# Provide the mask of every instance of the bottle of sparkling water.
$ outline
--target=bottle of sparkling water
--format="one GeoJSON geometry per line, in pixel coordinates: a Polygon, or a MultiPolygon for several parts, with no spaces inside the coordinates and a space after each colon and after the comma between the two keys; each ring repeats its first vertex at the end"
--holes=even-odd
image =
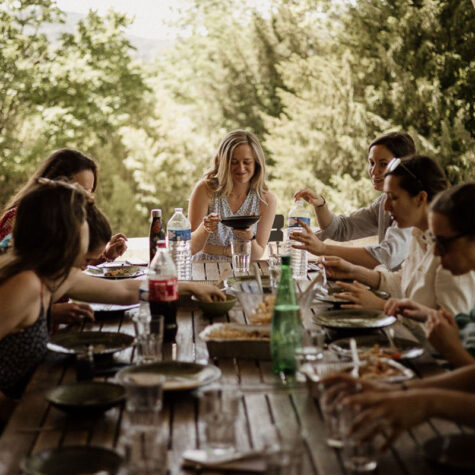
{"type": "MultiPolygon", "coordinates": [[[[290,210],[288,214],[288,227],[287,231],[288,235],[294,232],[301,232],[303,229],[299,223],[299,221],[305,222],[306,224],[310,225],[310,212],[305,207],[304,200],[297,200],[294,206],[290,210]]],[[[295,241],[288,240],[287,243],[289,252],[292,258],[292,274],[294,278],[299,279],[307,278],[307,264],[308,260],[307,251],[293,248],[292,245],[295,241]]]]}
{"type": "Polygon", "coordinates": [[[177,271],[178,280],[191,280],[191,260],[192,256],[191,251],[191,225],[188,219],[183,213],[183,208],[175,208],[175,212],[167,223],[167,231],[168,249],[175,264],[177,271]]]}
{"type": "Polygon", "coordinates": [[[275,373],[293,374],[296,369],[296,364],[294,354],[295,349],[302,346],[302,329],[299,306],[297,300],[296,292],[290,266],[291,258],[289,255],[282,256],[281,274],[274,307],[272,320],[271,343],[271,352],[273,368],[275,373]]]}

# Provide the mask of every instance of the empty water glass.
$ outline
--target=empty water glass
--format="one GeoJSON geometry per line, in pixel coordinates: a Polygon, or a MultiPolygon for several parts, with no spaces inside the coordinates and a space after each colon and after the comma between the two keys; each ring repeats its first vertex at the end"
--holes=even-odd
{"type": "Polygon", "coordinates": [[[156,373],[146,371],[142,372],[137,371],[131,372],[127,369],[123,369],[117,374],[117,378],[120,384],[124,386],[126,390],[126,408],[127,420],[131,426],[144,426],[157,425],[159,421],[159,412],[162,408],[163,388],[165,380],[164,376],[156,373]]]}
{"type": "Polygon", "coordinates": [[[251,253],[251,241],[244,241],[236,237],[234,237],[231,244],[232,258],[232,266],[235,274],[244,274],[249,272],[250,261],[251,253]]]}
{"type": "Polygon", "coordinates": [[[204,431],[207,450],[217,454],[224,454],[235,451],[236,445],[236,423],[239,412],[239,407],[242,397],[239,391],[228,389],[210,388],[196,393],[200,400],[200,412],[204,426],[204,431]]]}
{"type": "Polygon", "coordinates": [[[268,261],[270,281],[270,286],[274,292],[277,288],[280,280],[281,270],[281,257],[277,255],[270,255],[268,261]]]}
{"type": "Polygon", "coordinates": [[[167,445],[164,433],[161,429],[154,426],[144,427],[128,426],[123,432],[119,444],[119,448],[124,457],[125,465],[124,470],[120,472],[132,475],[165,474],[167,471],[167,445]]]}
{"type": "Polygon", "coordinates": [[[310,364],[310,365],[323,358],[323,352],[325,340],[325,332],[321,329],[314,328],[304,331],[302,334],[302,346],[295,349],[295,356],[300,367],[304,366],[306,364],[310,364]]]}

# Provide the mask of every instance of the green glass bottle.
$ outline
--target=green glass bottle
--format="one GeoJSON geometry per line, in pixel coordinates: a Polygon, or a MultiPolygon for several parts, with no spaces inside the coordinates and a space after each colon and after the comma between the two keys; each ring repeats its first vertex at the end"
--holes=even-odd
{"type": "Polygon", "coordinates": [[[299,309],[294,282],[292,276],[290,264],[290,255],[282,256],[281,276],[277,291],[272,320],[271,347],[271,353],[274,373],[294,374],[296,369],[296,364],[294,354],[295,349],[301,346],[302,342],[302,328],[299,309]]]}

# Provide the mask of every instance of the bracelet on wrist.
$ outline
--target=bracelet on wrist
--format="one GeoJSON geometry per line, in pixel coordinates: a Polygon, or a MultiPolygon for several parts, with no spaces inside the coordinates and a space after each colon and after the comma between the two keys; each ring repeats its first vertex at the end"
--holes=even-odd
{"type": "Polygon", "coordinates": [[[325,195],[321,195],[319,196],[323,199],[323,203],[322,203],[319,205],[317,205],[317,208],[320,208],[325,206],[326,204],[326,200],[324,196],[325,195]]]}

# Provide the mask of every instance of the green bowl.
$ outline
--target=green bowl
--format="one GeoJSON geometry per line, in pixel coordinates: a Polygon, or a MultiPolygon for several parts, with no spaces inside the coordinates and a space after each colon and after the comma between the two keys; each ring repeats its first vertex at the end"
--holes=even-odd
{"type": "Polygon", "coordinates": [[[199,300],[193,295],[192,300],[196,302],[199,307],[203,312],[204,315],[209,316],[219,316],[224,314],[228,312],[235,304],[237,299],[234,295],[226,294],[226,301],[205,302],[199,300]]]}

